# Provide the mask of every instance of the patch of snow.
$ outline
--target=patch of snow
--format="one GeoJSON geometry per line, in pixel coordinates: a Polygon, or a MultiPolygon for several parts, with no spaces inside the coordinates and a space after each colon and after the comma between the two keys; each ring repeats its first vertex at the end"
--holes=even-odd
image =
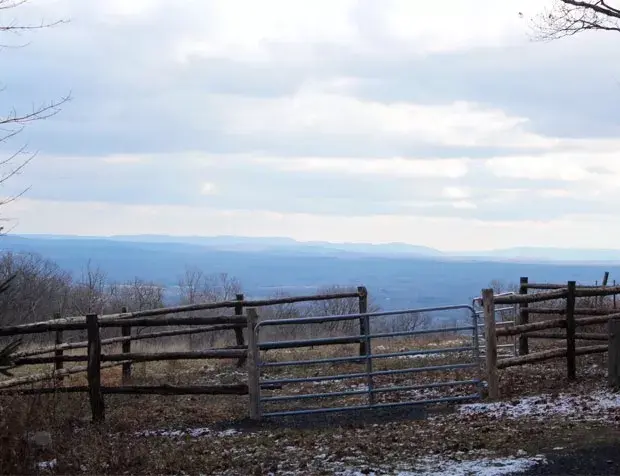
{"type": "Polygon", "coordinates": [[[214,437],[226,437],[239,435],[241,433],[234,429],[229,429],[221,431],[214,431],[208,428],[187,428],[189,429],[177,430],[147,430],[135,433],[135,436],[142,437],[160,437],[179,438],[188,436],[192,438],[198,438],[207,436],[214,437]]]}
{"type": "Polygon", "coordinates": [[[444,358],[448,357],[448,354],[442,353],[435,353],[433,354],[418,354],[412,355],[398,356],[398,359],[420,359],[439,358],[444,358]]]}
{"type": "Polygon", "coordinates": [[[52,459],[54,460],[40,462],[36,464],[37,469],[42,470],[53,470],[57,465],[57,459],[52,459]]]}
{"type": "MultiPolygon", "coordinates": [[[[517,474],[524,472],[540,464],[547,463],[543,455],[531,458],[487,458],[468,460],[447,460],[436,457],[428,457],[418,460],[411,468],[404,471],[394,472],[392,473],[399,476],[468,476],[472,475],[481,476],[497,476],[517,474]]],[[[345,470],[345,471],[334,473],[340,476],[348,476],[377,475],[374,471],[345,470]]]]}
{"type": "Polygon", "coordinates": [[[599,420],[606,417],[610,410],[620,409],[620,395],[609,391],[602,390],[586,395],[577,395],[561,394],[554,396],[546,394],[538,396],[521,398],[517,400],[487,403],[478,403],[466,404],[459,407],[458,412],[462,415],[471,415],[482,414],[498,418],[517,419],[521,417],[531,417],[539,419],[543,419],[549,416],[561,416],[578,420],[599,420]]]}

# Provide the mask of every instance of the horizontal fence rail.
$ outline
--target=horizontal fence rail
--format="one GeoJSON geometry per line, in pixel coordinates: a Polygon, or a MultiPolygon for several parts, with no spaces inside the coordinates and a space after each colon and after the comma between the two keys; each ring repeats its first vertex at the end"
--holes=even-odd
{"type": "Polygon", "coordinates": [[[520,295],[522,294],[503,296],[499,296],[495,301],[496,304],[512,304],[533,303],[565,298],[567,295],[567,291],[563,289],[551,291],[545,293],[541,293],[529,295],[520,295]]]}
{"type": "MultiPolygon", "coordinates": [[[[112,321],[161,316],[172,314],[228,308],[233,309],[240,306],[245,307],[260,307],[285,304],[352,298],[359,298],[360,292],[355,292],[322,294],[257,300],[235,300],[212,303],[202,303],[137,311],[103,315],[99,316],[100,325],[104,326],[106,322],[112,321]]],[[[72,330],[80,330],[86,327],[71,327],[71,325],[85,323],[85,316],[72,316],[16,326],[0,327],[0,336],[13,335],[23,329],[34,329],[30,332],[20,332],[23,333],[36,333],[59,329],[72,330]],[[8,329],[18,329],[14,331],[8,329]]]]}
{"type": "MultiPolygon", "coordinates": [[[[178,329],[167,331],[126,336],[109,338],[101,340],[101,345],[110,345],[148,339],[152,339],[166,337],[172,337],[229,330],[234,330],[244,326],[233,324],[227,325],[209,326],[185,329],[178,329]]],[[[13,353],[14,358],[26,357],[50,353],[58,351],[71,350],[87,348],[89,341],[82,341],[78,342],[73,342],[13,353]]]]}
{"type": "MultiPolygon", "coordinates": [[[[205,385],[187,386],[159,385],[161,386],[150,385],[146,386],[130,385],[120,387],[116,386],[108,387],[103,385],[100,389],[103,394],[122,394],[181,395],[248,395],[248,388],[247,384],[232,384],[230,385],[221,385],[209,386],[205,385]]],[[[78,386],[64,387],[60,386],[58,387],[48,387],[31,389],[5,390],[0,393],[3,395],[31,395],[55,393],[85,393],[89,392],[89,386],[78,386]]]]}
{"type": "MultiPolygon", "coordinates": [[[[12,353],[10,365],[14,366],[54,364],[55,371],[0,380],[0,394],[88,393],[94,422],[104,421],[105,413],[104,394],[211,395],[248,395],[253,365],[250,361],[248,349],[253,342],[245,342],[243,330],[247,328],[251,337],[249,316],[244,315],[244,309],[251,309],[256,320],[256,307],[307,302],[354,298],[359,300],[360,314],[352,318],[360,321],[361,330],[367,305],[367,290],[360,286],[353,292],[335,293],[253,300],[245,300],[243,294],[237,294],[235,300],[212,303],[203,303],[129,312],[124,308],[116,314],[63,317],[55,316],[50,320],[11,326],[0,327],[0,336],[15,336],[51,332],[56,332],[55,344],[36,349],[29,349],[12,353]],[[248,363],[248,383],[220,385],[155,385],[149,386],[128,384],[131,373],[131,364],[137,362],[184,360],[192,359],[238,359],[237,367],[248,363]],[[182,352],[157,352],[147,353],[131,351],[131,341],[213,332],[234,331],[237,345],[221,348],[182,352]],[[123,385],[115,387],[101,385],[101,371],[115,366],[122,366],[123,385]],[[188,316],[175,314],[223,309],[234,309],[234,315],[212,316],[188,316]],[[86,372],[88,385],[57,385],[65,377],[86,372]],[[87,331],[88,340],[76,342],[63,342],[63,331],[87,331]],[[132,335],[132,327],[173,327],[169,330],[132,335]],[[121,327],[122,336],[102,339],[99,329],[121,327]],[[122,344],[122,353],[104,353],[101,346],[122,344]],[[25,385],[51,380],[52,386],[34,388],[21,388],[25,385]],[[65,355],[64,351],[87,349],[86,355],[65,355]],[[63,368],[64,363],[85,362],[86,366],[63,368]]],[[[259,389],[270,390],[281,388],[278,384],[259,383],[259,389]]]]}
{"type": "Polygon", "coordinates": [[[620,286],[607,286],[607,272],[602,285],[577,285],[575,281],[570,281],[566,284],[536,283],[529,283],[527,278],[521,278],[519,295],[507,296],[494,296],[492,290],[483,290],[485,314],[485,326],[495,337],[486,341],[487,367],[486,371],[490,397],[497,398],[499,394],[496,370],[565,357],[567,362],[567,373],[569,381],[576,378],[575,356],[608,352],[611,340],[610,333],[592,332],[577,332],[576,329],[594,325],[609,324],[620,319],[620,313],[616,308],[616,295],[620,293],[620,286]],[[518,322],[513,326],[498,326],[493,317],[497,305],[510,304],[519,304],[518,322]],[[519,356],[497,359],[497,337],[519,336],[519,356]],[[528,339],[554,339],[566,341],[566,347],[529,353],[528,339]],[[535,307],[528,304],[564,300],[564,307],[535,307]],[[589,301],[594,307],[578,307],[577,298],[596,297],[595,301],[589,301]],[[606,344],[577,347],[576,341],[589,341],[607,341],[606,344]],[[613,296],[613,309],[603,307],[604,296],[613,296]],[[529,322],[529,316],[551,316],[553,318],[535,322],[529,322]],[[527,295],[528,288],[545,291],[527,295]],[[560,328],[563,332],[541,332],[560,328]]]}

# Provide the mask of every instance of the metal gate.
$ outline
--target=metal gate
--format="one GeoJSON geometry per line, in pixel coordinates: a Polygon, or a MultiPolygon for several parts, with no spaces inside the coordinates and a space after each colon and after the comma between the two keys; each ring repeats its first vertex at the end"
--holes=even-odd
{"type": "MultiPolygon", "coordinates": [[[[480,357],[485,360],[486,354],[486,348],[485,325],[483,317],[484,313],[482,306],[482,297],[478,297],[472,300],[472,305],[478,318],[478,340],[480,348],[480,357]]],[[[508,305],[500,307],[495,307],[495,315],[496,327],[514,326],[516,322],[517,310],[517,305],[508,305]]],[[[506,343],[497,345],[498,355],[505,357],[511,357],[518,356],[517,345],[517,338],[514,336],[509,336],[506,343]]],[[[515,295],[515,292],[506,292],[495,294],[496,297],[503,296],[515,295]]]]}
{"type": "Polygon", "coordinates": [[[478,315],[471,305],[456,305],[439,307],[356,314],[265,320],[258,323],[255,329],[255,338],[259,352],[256,361],[259,373],[258,417],[267,417],[378,408],[427,405],[441,403],[470,401],[481,398],[480,362],[478,332],[478,315]],[[466,313],[465,321],[452,327],[406,330],[395,332],[372,332],[372,323],[381,317],[459,311],[466,313]],[[275,326],[297,326],[345,322],[359,321],[360,332],[344,336],[265,341],[260,334],[275,326]],[[365,353],[353,355],[312,355],[332,345],[340,349],[349,344],[362,344],[365,353]],[[412,344],[411,339],[425,338],[446,333],[458,336],[453,342],[430,344],[425,347],[412,344]],[[362,381],[353,388],[330,388],[328,386],[349,381],[362,381]],[[357,401],[331,406],[322,402],[336,399],[352,399],[357,401]],[[291,374],[292,369],[314,369],[312,375],[291,374]],[[408,337],[410,341],[396,349],[390,347],[398,343],[395,339],[408,337]],[[300,402],[314,402],[314,407],[304,407],[300,402]],[[319,392],[314,389],[322,384],[328,387],[319,392]],[[401,366],[404,360],[418,364],[401,366]],[[448,375],[448,380],[442,380],[436,375],[448,375]],[[473,388],[469,393],[461,394],[466,387],[473,388]],[[301,348],[306,349],[299,356],[294,354],[301,348]],[[269,354],[277,354],[275,359],[267,360],[269,354]],[[277,404],[286,408],[269,408],[277,404]],[[291,391],[286,390],[296,386],[302,386],[291,391]],[[430,373],[431,379],[423,380],[430,373]],[[357,365],[362,369],[350,369],[357,365]]]}

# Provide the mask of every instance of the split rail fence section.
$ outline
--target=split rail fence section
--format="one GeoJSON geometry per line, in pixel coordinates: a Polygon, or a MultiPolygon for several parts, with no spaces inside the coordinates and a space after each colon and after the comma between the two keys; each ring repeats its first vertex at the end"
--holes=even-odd
{"type": "Polygon", "coordinates": [[[489,398],[499,398],[498,370],[562,357],[566,358],[567,378],[573,381],[576,377],[576,356],[599,353],[610,352],[610,381],[615,378],[611,369],[613,365],[620,368],[620,360],[612,358],[612,353],[620,352],[616,350],[616,339],[620,339],[620,311],[602,307],[604,296],[613,296],[615,306],[615,296],[620,293],[620,286],[577,286],[575,281],[569,281],[566,285],[529,283],[527,278],[521,278],[519,294],[507,295],[494,295],[493,289],[483,289],[482,297],[485,331],[485,365],[489,398]],[[518,305],[517,323],[513,326],[498,327],[495,318],[497,306],[518,305]],[[498,358],[498,337],[518,336],[518,356],[507,358],[498,358]],[[556,339],[565,341],[565,346],[534,352],[530,352],[529,339],[556,339]],[[608,332],[602,333],[578,331],[584,327],[607,324],[608,332]],[[577,307],[578,298],[594,297],[596,307],[577,307]],[[535,303],[549,303],[558,301],[566,304],[559,307],[550,305],[546,307],[530,306],[535,303]],[[535,322],[529,322],[532,315],[550,316],[551,318],[535,322]],[[606,342],[595,345],[577,346],[577,341],[606,342]],[[528,289],[543,291],[528,295],[528,289]],[[549,332],[549,330],[560,330],[560,332],[549,332]]]}
{"type": "MultiPolygon", "coordinates": [[[[120,314],[76,316],[14,326],[0,327],[0,337],[12,337],[30,334],[56,332],[56,345],[14,353],[11,357],[11,368],[22,366],[45,364],[54,364],[54,371],[0,380],[0,393],[38,394],[60,392],[83,392],[89,394],[93,421],[103,421],[105,414],[104,394],[160,394],[164,395],[209,394],[248,395],[252,379],[256,378],[256,363],[253,358],[248,359],[248,345],[253,346],[256,322],[256,308],[281,304],[355,298],[359,299],[360,313],[366,313],[367,292],[365,287],[358,287],[356,292],[291,297],[263,300],[245,300],[242,294],[236,295],[236,300],[213,303],[205,303],[131,312],[124,309],[120,314]],[[229,385],[171,386],[143,386],[129,385],[132,362],[183,360],[190,359],[235,359],[238,367],[248,364],[248,382],[229,385]],[[131,351],[131,341],[221,331],[234,330],[236,338],[236,346],[183,352],[163,352],[139,353],[131,351]],[[60,382],[65,376],[86,372],[88,386],[68,386],[56,385],[52,387],[18,388],[26,385],[46,381],[60,382]],[[101,369],[122,365],[122,386],[101,386],[101,369]],[[227,315],[204,317],[190,317],[174,315],[183,313],[234,308],[234,315],[227,315]],[[63,331],[87,330],[87,340],[82,342],[63,343],[63,331]],[[189,328],[175,329],[136,335],[132,335],[132,329],[139,327],[193,326],[189,328]],[[121,337],[101,339],[100,328],[121,328],[121,337]],[[122,352],[114,354],[102,353],[102,346],[122,343],[122,352]],[[86,355],[65,355],[64,350],[87,349],[86,355]],[[64,368],[64,362],[86,362],[85,366],[64,368]],[[248,340],[247,345],[244,336],[244,329],[248,340]]],[[[368,320],[360,317],[360,334],[365,335],[369,333],[368,320]]],[[[363,357],[367,354],[366,341],[361,341],[359,352],[363,357]]]]}

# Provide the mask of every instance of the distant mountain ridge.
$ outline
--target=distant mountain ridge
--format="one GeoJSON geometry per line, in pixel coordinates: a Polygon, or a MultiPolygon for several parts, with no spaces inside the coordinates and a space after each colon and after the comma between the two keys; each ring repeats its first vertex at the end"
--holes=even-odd
{"type": "Polygon", "coordinates": [[[595,263],[620,262],[620,250],[608,249],[596,249],[544,247],[517,247],[493,250],[448,252],[425,246],[397,242],[380,244],[316,241],[303,242],[284,237],[251,237],[223,235],[219,236],[126,235],[100,236],[49,235],[11,235],[15,238],[61,240],[88,240],[151,244],[178,244],[200,246],[229,251],[272,252],[291,252],[307,254],[332,254],[342,252],[378,256],[395,256],[402,255],[451,259],[481,259],[509,261],[561,262],[591,262],[595,263]]]}
{"type": "Polygon", "coordinates": [[[517,283],[520,276],[528,276],[532,281],[557,283],[572,280],[587,284],[601,279],[605,271],[610,271],[612,281],[620,272],[620,265],[608,260],[602,263],[528,260],[513,257],[540,254],[542,249],[531,248],[517,249],[513,255],[509,250],[500,250],[490,257],[475,255],[444,253],[434,249],[397,243],[384,245],[326,243],[322,242],[302,243],[287,238],[190,237],[142,236],[88,237],[41,235],[7,235],[0,238],[0,250],[21,253],[35,253],[52,260],[78,278],[88,261],[106,273],[110,281],[123,282],[139,278],[161,284],[173,292],[187,267],[196,267],[207,273],[227,273],[240,279],[247,297],[265,297],[283,289],[292,294],[308,294],[323,286],[336,285],[353,286],[364,285],[368,287],[372,299],[385,309],[415,308],[468,303],[495,279],[507,285],[517,283]]]}

